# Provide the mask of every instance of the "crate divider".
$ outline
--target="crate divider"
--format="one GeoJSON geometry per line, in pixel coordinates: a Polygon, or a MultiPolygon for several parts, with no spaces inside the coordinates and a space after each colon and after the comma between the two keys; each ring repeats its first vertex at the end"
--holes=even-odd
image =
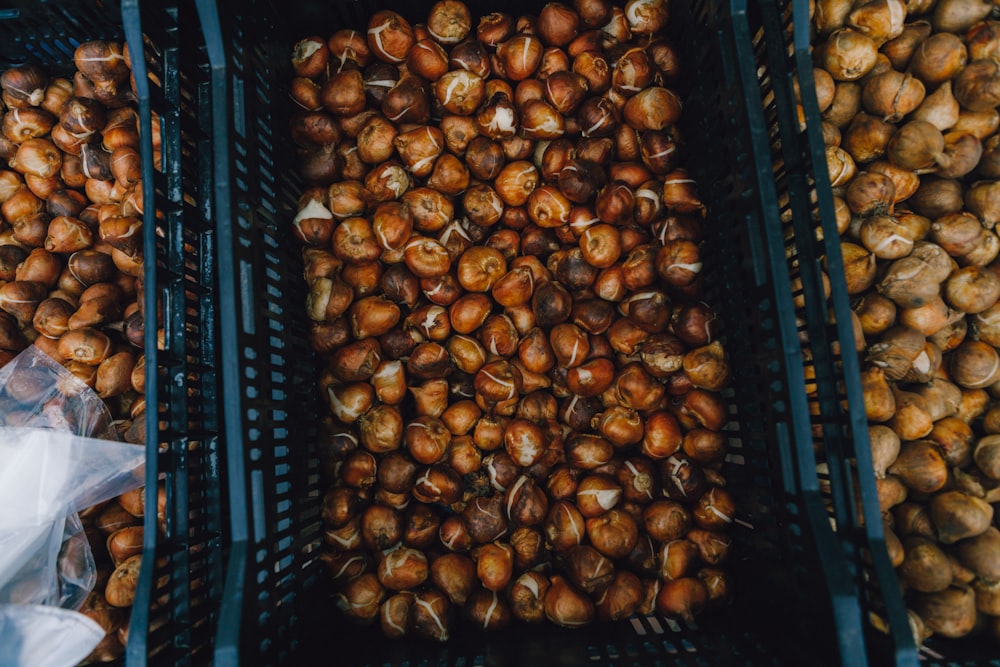
{"type": "MultiPolygon", "coordinates": [[[[155,193],[154,182],[148,177],[154,173],[152,141],[152,127],[149,83],[144,59],[138,59],[132,63],[139,110],[140,154],[143,177],[143,201],[153,201],[155,193]]],[[[156,422],[148,421],[146,425],[146,458],[145,485],[149,488],[156,488],[159,482],[159,467],[158,462],[159,436],[156,422]]],[[[143,44],[143,38],[138,0],[122,0],[122,8],[125,37],[131,51],[143,44]]],[[[144,599],[133,607],[129,628],[144,629],[150,626],[151,606],[144,599]]],[[[147,652],[146,637],[139,632],[126,648],[127,659],[136,664],[145,659],[147,652]]],[[[153,589],[154,568],[147,557],[140,570],[137,588],[145,598],[153,589]]],[[[147,373],[146,396],[149,405],[159,405],[159,392],[154,373],[147,373]]],[[[158,538],[155,531],[144,531],[143,549],[145,554],[156,555],[158,538]]],[[[144,234],[143,257],[156,257],[157,250],[155,235],[144,234]]],[[[155,337],[146,336],[144,342],[144,353],[148,359],[155,359],[157,354],[155,337]]],[[[156,290],[147,290],[144,295],[144,309],[149,312],[155,312],[157,296],[156,290]]],[[[156,507],[147,509],[144,519],[144,525],[156,525],[156,507]]]]}
{"type": "Polygon", "coordinates": [[[219,247],[220,315],[223,319],[221,344],[227,440],[232,547],[227,564],[224,601],[216,638],[215,661],[222,666],[251,662],[278,664],[285,662],[302,639],[296,635],[319,592],[320,496],[313,402],[309,386],[313,371],[308,346],[301,335],[305,315],[295,307],[306,283],[295,269],[295,258],[280,247],[290,186],[271,155],[285,142],[284,127],[254,112],[268,109],[266,82],[248,75],[239,66],[244,57],[267,63],[266,46],[249,41],[248,31],[255,9],[250,2],[227,6],[227,22],[220,21],[221,3],[197,0],[206,37],[216,110],[214,117],[214,204],[219,247]],[[229,49],[230,44],[241,44],[239,53],[229,49]]]}
{"type": "MultiPolygon", "coordinates": [[[[231,483],[228,490],[231,545],[225,569],[225,595],[221,605],[214,658],[219,667],[240,665],[238,645],[243,609],[243,589],[248,560],[248,511],[245,494],[237,484],[231,483]]],[[[214,113],[212,118],[213,148],[212,161],[213,203],[219,249],[219,271],[223,279],[237,276],[234,253],[226,251],[234,245],[231,209],[229,159],[229,126],[227,114],[214,113]]],[[[226,109],[230,103],[228,73],[218,8],[214,0],[196,0],[197,10],[204,30],[214,109],[226,109]]],[[[223,411],[224,430],[228,434],[226,466],[230,480],[244,480],[247,474],[242,453],[244,446],[242,435],[243,405],[239,391],[233,395],[229,392],[223,411]]],[[[235,326],[223,326],[220,333],[223,384],[232,387],[240,387],[240,366],[238,358],[232,359],[238,344],[235,326]]],[[[237,299],[240,293],[230,284],[220,289],[219,314],[222,322],[231,323],[238,321],[237,299]]]]}
{"type": "MultiPolygon", "coordinates": [[[[831,370],[827,380],[829,389],[846,396],[846,402],[836,401],[830,404],[831,413],[840,409],[844,436],[827,440],[841,446],[842,470],[838,481],[849,491],[841,493],[848,498],[850,527],[843,532],[849,537],[858,572],[862,595],[868,594],[866,580],[872,578],[879,582],[880,588],[896,586],[894,572],[888,557],[874,479],[869,436],[861,385],[861,372],[858,354],[838,354],[830,358],[831,370]],[[858,515],[854,501],[855,491],[862,499],[862,515],[858,515]],[[863,571],[867,568],[874,570],[874,576],[863,571]]],[[[823,238],[823,251],[830,269],[832,316],[836,341],[853,341],[854,334],[850,316],[850,302],[843,277],[843,259],[837,231],[831,189],[825,186],[829,181],[820,124],[807,121],[803,130],[791,135],[797,138],[803,156],[804,178],[815,193],[814,210],[808,219],[819,223],[823,238]]],[[[820,118],[812,71],[808,9],[802,0],[792,0],[793,71],[801,89],[806,118],[820,118]]],[[[883,596],[894,663],[900,667],[917,667],[917,653],[901,597],[890,592],[883,596]]],[[[809,238],[817,232],[803,225],[802,234],[809,238]]],[[[839,349],[850,350],[850,346],[839,349]]]]}
{"type": "Polygon", "coordinates": [[[162,312],[163,341],[159,340],[156,323],[146,326],[147,398],[151,413],[146,421],[146,488],[154,491],[161,483],[166,486],[165,533],[159,533],[157,492],[149,493],[146,509],[143,560],[125,660],[130,665],[200,665],[212,662],[215,625],[223,592],[222,579],[228,528],[221,523],[226,511],[223,498],[222,439],[218,419],[221,384],[218,379],[216,249],[208,202],[211,193],[208,156],[198,157],[212,141],[202,53],[204,47],[191,0],[167,0],[155,3],[121,0],[125,36],[132,58],[139,112],[144,205],[144,309],[148,313],[162,312]],[[152,113],[160,115],[163,164],[159,170],[154,166],[152,113]]]}

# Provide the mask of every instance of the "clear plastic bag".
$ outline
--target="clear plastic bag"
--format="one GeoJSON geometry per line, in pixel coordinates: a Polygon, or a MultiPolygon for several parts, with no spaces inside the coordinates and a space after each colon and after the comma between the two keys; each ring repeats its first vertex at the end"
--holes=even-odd
{"type": "Polygon", "coordinates": [[[97,577],[95,560],[78,514],[74,513],[66,518],[62,541],[57,560],[57,578],[60,594],[57,606],[69,609],[79,609],[84,603],[88,595],[95,588],[97,577]]]}
{"type": "Polygon", "coordinates": [[[81,510],[119,495],[141,485],[145,459],[144,449],[127,443],[87,438],[46,429],[7,428],[0,428],[0,603],[40,603],[57,605],[62,600],[81,604],[93,583],[86,571],[95,572],[88,545],[78,542],[71,548],[64,548],[68,520],[71,527],[69,536],[76,540],[81,527],[75,514],[81,510]],[[88,591],[72,594],[63,592],[59,583],[59,553],[64,555],[61,571],[73,574],[74,587],[91,580],[88,591]]]}
{"type": "Polygon", "coordinates": [[[20,646],[26,650],[16,652],[0,651],[0,667],[11,665],[72,665],[87,655],[104,635],[93,633],[93,623],[81,614],[55,611],[79,609],[96,583],[96,566],[77,512],[143,485],[145,448],[117,441],[117,433],[106,406],[97,394],[42,351],[30,346],[0,370],[0,646],[20,646]],[[48,651],[43,633],[86,651],[71,662],[59,662],[59,656],[75,653],[36,655],[32,647],[48,651]],[[26,622],[23,618],[39,616],[38,623],[26,622]]]}
{"type": "Polygon", "coordinates": [[[63,667],[76,664],[87,657],[104,636],[104,631],[99,624],[79,613],[50,606],[30,605],[0,605],[0,667],[63,667]]]}
{"type": "MultiPolygon", "coordinates": [[[[8,579],[7,585],[0,585],[0,604],[24,604],[53,605],[69,609],[79,609],[96,583],[96,565],[78,514],[74,513],[66,517],[61,531],[56,521],[43,527],[6,531],[0,528],[0,547],[12,555],[9,567],[13,571],[15,559],[19,556],[23,559],[23,565],[9,577],[0,574],[0,580],[8,579]],[[38,535],[36,549],[22,547],[33,533],[38,535]],[[52,552],[56,553],[55,568],[53,571],[52,552]]],[[[4,557],[0,556],[0,568],[3,568],[4,557]]]]}
{"type": "Polygon", "coordinates": [[[0,369],[0,426],[48,428],[96,438],[119,440],[111,416],[102,399],[83,382],[34,345],[29,345],[24,351],[0,369]]]}

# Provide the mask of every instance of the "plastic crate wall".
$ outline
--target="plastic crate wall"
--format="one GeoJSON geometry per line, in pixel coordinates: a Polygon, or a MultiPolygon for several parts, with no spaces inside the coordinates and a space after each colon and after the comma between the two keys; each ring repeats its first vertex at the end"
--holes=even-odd
{"type": "MultiPolygon", "coordinates": [[[[865,663],[857,585],[851,580],[849,564],[841,553],[824,512],[813,448],[813,425],[809,416],[817,411],[808,390],[813,370],[801,337],[802,297],[822,288],[818,285],[802,284],[795,262],[789,253],[782,224],[786,185],[773,176],[771,147],[779,130],[778,118],[767,112],[773,77],[783,75],[760,47],[764,26],[756,2],[730,1],[731,10],[742,18],[734,27],[739,33],[741,48],[731,60],[733,67],[708,78],[702,71],[684,109],[702,120],[695,130],[684,128],[686,137],[713,137],[713,150],[692,151],[690,170],[703,189],[703,199],[716,219],[707,225],[704,274],[719,279],[706,296],[717,312],[723,313],[727,347],[742,408],[742,432],[747,443],[753,443],[757,461],[769,456],[772,471],[781,471],[786,497],[776,495],[761,507],[773,506],[779,526],[768,535],[802,531],[802,540],[752,545],[753,558],[795,570],[785,574],[795,585],[804,587],[815,600],[812,622],[826,623],[832,631],[832,642],[825,645],[833,661],[846,665],[865,663]],[[754,137],[751,148],[744,154],[721,155],[716,151],[748,134],[754,137]],[[718,82],[718,76],[740,80],[742,96],[737,98],[702,81],[718,82]],[[735,116],[731,137],[719,132],[724,118],[735,116]],[[757,210],[746,211],[746,203],[751,201],[757,210]]],[[[756,590],[762,600],[767,597],[767,583],[756,590]]]]}
{"type": "Polygon", "coordinates": [[[319,468],[316,447],[315,363],[306,338],[308,321],[300,300],[307,290],[302,273],[302,257],[284,233],[294,213],[298,190],[287,133],[286,97],[278,93],[283,72],[278,65],[287,58],[282,42],[265,39],[251,3],[233,3],[221,23],[216,2],[198,2],[207,31],[214,93],[218,107],[213,134],[217,141],[214,165],[219,246],[225,422],[233,546],[227,564],[225,601],[220,619],[217,664],[278,664],[287,660],[320,590],[319,549],[321,542],[319,468]],[[241,639],[248,650],[240,654],[241,639]]]}
{"type": "MultiPolygon", "coordinates": [[[[593,626],[582,632],[519,626],[491,636],[464,629],[443,647],[419,642],[385,642],[376,631],[347,624],[333,607],[318,564],[320,488],[312,437],[321,407],[314,395],[316,360],[307,347],[301,253],[290,229],[300,188],[287,129],[291,111],[287,92],[292,75],[289,59],[294,41],[309,34],[327,35],[342,27],[363,29],[377,2],[259,2],[203,5],[224,36],[225,53],[210,53],[216,97],[231,100],[230,117],[216,121],[215,137],[226,135],[231,148],[216,145],[216,175],[226,409],[234,541],[217,649],[219,664],[277,664],[287,660],[330,659],[349,665],[556,665],[865,664],[857,593],[822,506],[815,469],[802,360],[766,142],[767,129],[760,111],[760,82],[745,7],[718,2],[675,3],[672,24],[688,68],[684,133],[691,145],[688,166],[702,186],[709,209],[704,271],[718,278],[705,295],[723,316],[734,373],[727,482],[740,503],[740,525],[734,529],[736,603],[722,612],[704,614],[693,627],[656,617],[593,626]]],[[[471,3],[476,16],[498,8],[513,13],[538,10],[532,3],[471,3]]],[[[426,16],[432,2],[423,0],[397,8],[415,22],[426,16]]]]}
{"type": "MultiPolygon", "coordinates": [[[[791,86],[804,62],[792,60],[796,30],[791,2],[782,5],[761,4],[769,36],[759,44],[774,62],[784,65],[784,77],[776,81],[767,111],[777,116],[780,132],[771,145],[776,178],[786,195],[781,204],[789,255],[803,284],[813,284],[812,291],[802,295],[805,302],[801,326],[813,363],[815,393],[811,397],[815,444],[819,462],[824,465],[827,507],[837,529],[838,539],[858,581],[865,610],[890,620],[894,659],[901,664],[916,665],[916,654],[898,600],[889,599],[881,590],[884,585],[896,585],[887,555],[872,473],[865,478],[856,475],[856,469],[872,470],[864,406],[861,395],[859,366],[855,355],[842,356],[840,342],[844,341],[848,350],[853,349],[853,332],[838,236],[832,212],[832,196],[829,189],[817,189],[816,182],[828,182],[824,160],[821,173],[808,170],[816,154],[810,152],[809,135],[819,131],[819,123],[800,125],[791,86]],[[831,280],[830,297],[824,297],[820,287],[825,271],[831,280]]],[[[805,87],[806,109],[815,104],[810,70],[810,81],[797,80],[805,87]]],[[[869,645],[881,641],[867,625],[869,645]]],[[[801,20],[804,6],[794,8],[801,20]]]]}
{"type": "Polygon", "coordinates": [[[142,152],[145,251],[144,311],[157,317],[147,316],[145,349],[147,368],[146,399],[150,409],[146,423],[148,499],[143,564],[131,620],[127,664],[197,665],[211,663],[216,619],[222,593],[222,571],[225,548],[220,451],[214,231],[210,219],[210,108],[202,32],[191,0],[152,3],[124,0],[122,10],[131,52],[145,55],[132,59],[139,103],[142,152]],[[152,146],[152,113],[159,115],[163,163],[154,166],[152,146]],[[155,489],[160,482],[165,488],[164,531],[151,528],[158,525],[155,489]]]}
{"type": "Polygon", "coordinates": [[[952,640],[934,637],[918,653],[909,628],[899,583],[888,559],[875,486],[861,385],[859,356],[840,352],[853,349],[853,333],[839,237],[837,232],[812,71],[808,3],[802,0],[784,0],[760,5],[768,36],[759,35],[758,46],[784,75],[775,85],[766,110],[779,120],[780,131],[771,144],[775,178],[786,194],[781,206],[790,255],[798,265],[802,283],[818,285],[825,270],[830,280],[830,297],[817,290],[805,295],[807,317],[802,326],[814,364],[816,391],[812,398],[815,447],[824,469],[823,478],[827,508],[860,589],[865,618],[878,617],[884,630],[866,625],[867,650],[872,664],[948,666],[999,665],[994,644],[983,638],[952,640]],[[799,123],[792,83],[802,88],[804,123],[799,123]]]}

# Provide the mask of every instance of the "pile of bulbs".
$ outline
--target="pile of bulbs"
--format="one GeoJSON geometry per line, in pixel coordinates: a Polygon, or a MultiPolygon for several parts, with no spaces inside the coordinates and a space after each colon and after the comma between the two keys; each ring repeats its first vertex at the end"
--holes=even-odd
{"type": "Polygon", "coordinates": [[[622,9],[605,0],[546,4],[535,17],[492,13],[477,20],[460,0],[440,0],[421,24],[412,25],[391,9],[373,14],[366,33],[343,29],[328,37],[307,37],[295,45],[290,93],[298,108],[290,124],[305,187],[292,226],[304,249],[312,346],[321,361],[318,386],[328,410],[323,439],[325,563],[344,615],[358,622],[379,624],[386,635],[447,640],[458,615],[486,631],[517,621],[577,626],[655,612],[688,620],[705,607],[723,605],[731,595],[728,527],[737,511],[720,470],[726,455],[727,406],[720,394],[730,374],[713,312],[700,301],[703,208],[693,181],[679,164],[685,149],[676,127],[682,104],[671,88],[680,74],[676,51],[660,34],[668,19],[667,0],[629,0],[622,9]]]}
{"type": "MultiPolygon", "coordinates": [[[[81,44],[74,53],[77,71],[72,79],[51,76],[37,65],[16,66],[0,73],[4,112],[0,124],[0,306],[0,365],[7,362],[31,343],[54,358],[104,400],[123,439],[141,446],[145,440],[143,270],[142,194],[139,131],[127,51],[118,42],[94,41],[81,44]]],[[[121,657],[127,637],[128,610],[134,599],[143,543],[144,490],[136,490],[80,514],[98,567],[97,585],[80,611],[99,623],[107,635],[86,661],[108,661],[121,657]]],[[[28,376],[11,381],[5,389],[11,399],[23,394],[27,409],[38,392],[28,376]]],[[[17,412],[3,415],[7,426],[17,426],[17,412]]],[[[158,154],[159,129],[154,127],[154,145],[158,154]]],[[[39,416],[25,413],[37,425],[39,416]]]]}
{"type": "Polygon", "coordinates": [[[1000,23],[991,19],[995,5],[981,0],[817,0],[813,17],[815,79],[849,294],[853,295],[857,349],[864,359],[862,379],[877,486],[889,552],[911,611],[910,620],[918,644],[933,634],[957,638],[979,628],[1000,637],[1000,532],[996,527],[994,506],[1000,499],[1000,406],[1000,304],[1000,240],[994,227],[1000,218],[1000,23]]]}

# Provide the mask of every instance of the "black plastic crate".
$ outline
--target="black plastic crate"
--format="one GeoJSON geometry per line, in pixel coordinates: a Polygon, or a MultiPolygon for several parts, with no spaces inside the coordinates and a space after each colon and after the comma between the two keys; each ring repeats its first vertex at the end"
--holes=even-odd
{"type": "MultiPolygon", "coordinates": [[[[212,45],[218,34],[207,37],[217,104],[231,100],[228,113],[215,119],[215,164],[223,367],[233,543],[215,654],[220,664],[267,664],[314,659],[353,665],[555,665],[866,664],[858,591],[843,550],[831,528],[817,478],[803,358],[793,291],[768,143],[778,121],[764,116],[763,101],[770,91],[769,60],[758,46],[762,17],[739,1],[672,3],[672,33],[684,56],[684,134],[691,147],[684,162],[698,181],[709,210],[703,270],[714,277],[707,298],[724,319],[723,329],[734,370],[729,431],[732,453],[725,474],[740,507],[740,525],[734,528],[736,601],[729,609],[700,616],[696,628],[653,616],[576,631],[519,626],[491,635],[464,628],[442,647],[414,641],[392,642],[342,619],[333,606],[318,563],[320,493],[314,439],[321,406],[314,395],[315,361],[307,346],[301,252],[289,228],[300,189],[288,130],[291,45],[308,34],[327,35],[342,27],[365,29],[369,16],[387,2],[268,1],[214,3],[204,1],[204,24],[223,36],[218,51],[212,45]]],[[[521,2],[471,4],[475,16],[498,8],[513,13],[537,11],[536,4],[521,2]]],[[[393,6],[414,22],[426,16],[431,0],[393,6]]]]}
{"type": "Polygon", "coordinates": [[[853,350],[853,334],[839,238],[837,231],[813,76],[808,2],[804,0],[784,0],[761,4],[768,31],[765,47],[776,69],[785,69],[783,81],[776,82],[767,112],[780,120],[780,135],[771,145],[776,182],[785,183],[790,197],[782,205],[788,224],[789,247],[799,260],[803,281],[817,282],[825,269],[832,285],[828,300],[817,290],[806,294],[810,317],[803,330],[816,363],[817,397],[821,405],[816,423],[816,449],[828,472],[824,476],[827,505],[841,544],[859,586],[866,619],[880,619],[865,628],[870,663],[912,667],[916,665],[1000,665],[995,643],[984,637],[950,640],[934,636],[918,651],[909,627],[899,582],[888,558],[872,468],[869,435],[862,395],[858,354],[840,352],[853,350]],[[803,119],[800,124],[792,87],[794,81],[801,87],[803,119]]]}
{"type": "Polygon", "coordinates": [[[150,409],[146,425],[146,485],[150,492],[145,523],[144,559],[130,622],[126,660],[131,664],[206,664],[212,661],[212,645],[222,588],[224,533],[220,450],[215,303],[216,281],[214,234],[210,216],[210,109],[204,38],[191,0],[169,0],[153,3],[134,0],[3,0],[0,4],[0,69],[28,62],[40,64],[52,75],[72,75],[74,50],[81,42],[99,39],[126,41],[132,56],[143,145],[144,255],[145,312],[159,313],[158,320],[148,317],[145,332],[146,396],[150,409]],[[154,169],[151,138],[153,113],[162,120],[162,166],[154,169]],[[165,532],[157,531],[156,485],[166,486],[165,532]]]}

